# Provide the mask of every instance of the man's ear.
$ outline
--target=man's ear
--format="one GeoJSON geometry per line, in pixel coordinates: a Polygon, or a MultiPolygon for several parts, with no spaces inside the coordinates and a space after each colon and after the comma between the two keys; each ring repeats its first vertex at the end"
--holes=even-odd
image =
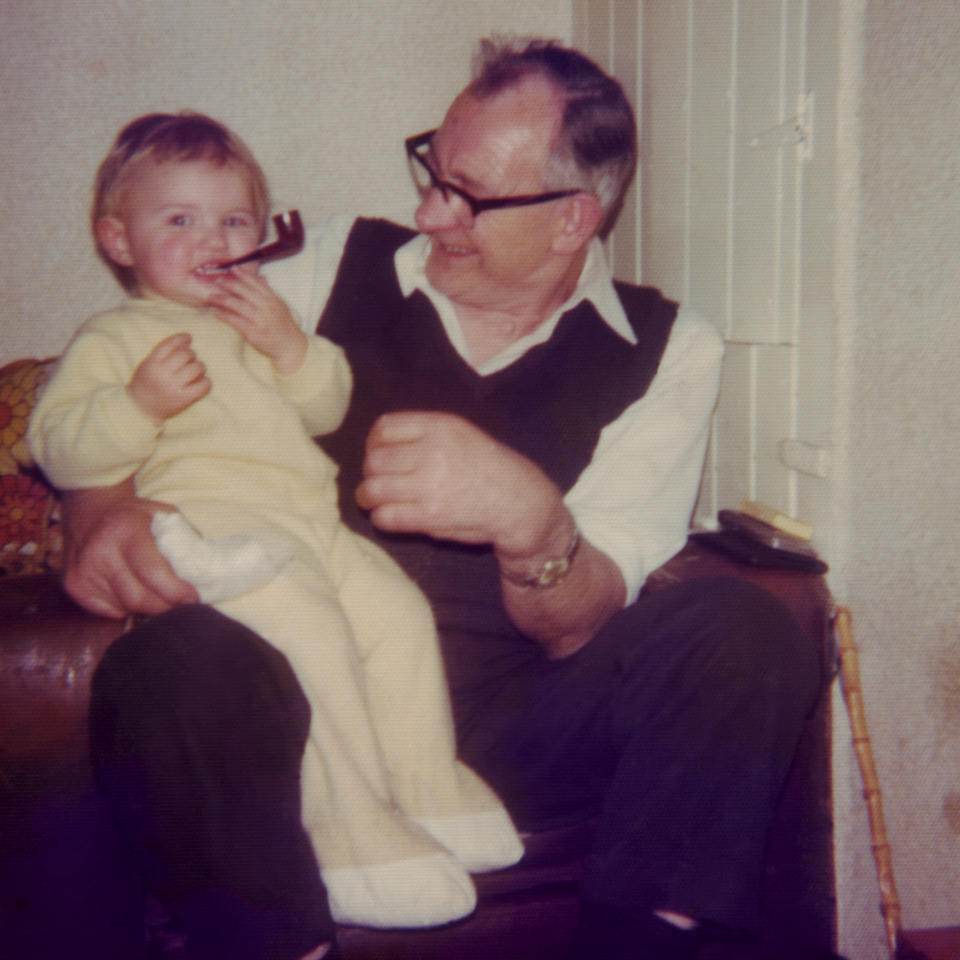
{"type": "Polygon", "coordinates": [[[101,250],[117,265],[127,267],[132,266],[133,262],[125,224],[120,218],[113,216],[105,216],[97,220],[95,228],[96,237],[101,250]]]}
{"type": "Polygon", "coordinates": [[[598,197],[584,190],[563,201],[564,211],[558,222],[558,228],[554,238],[554,253],[568,255],[578,253],[595,236],[602,220],[603,213],[598,197]]]}

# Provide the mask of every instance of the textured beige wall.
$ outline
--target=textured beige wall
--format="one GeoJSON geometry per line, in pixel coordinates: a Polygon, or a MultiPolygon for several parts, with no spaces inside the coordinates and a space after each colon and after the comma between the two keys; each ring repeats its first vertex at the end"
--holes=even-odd
{"type": "MultiPolygon", "coordinates": [[[[960,16],[953,0],[905,3],[900,0],[854,0],[865,9],[862,37],[863,64],[860,109],[859,221],[852,264],[852,311],[841,323],[842,378],[838,384],[839,407],[846,411],[844,463],[846,545],[838,575],[842,600],[852,607],[868,716],[880,776],[896,878],[907,928],[960,924],[960,444],[960,16]]],[[[838,785],[838,864],[845,949],[854,960],[885,956],[877,931],[878,903],[855,766],[838,785]]]]}
{"type": "Polygon", "coordinates": [[[334,212],[406,210],[413,200],[402,150],[402,138],[438,123],[449,101],[467,79],[470,53],[477,38],[496,31],[570,38],[570,0],[518,4],[513,0],[352,0],[90,0],[79,5],[68,0],[4,1],[0,6],[0,278],[4,307],[0,323],[0,362],[22,355],[56,353],[84,314],[114,303],[119,289],[93,254],[86,226],[92,174],[119,127],[138,114],[154,110],[198,109],[223,120],[248,141],[268,174],[278,206],[298,206],[308,218],[334,212]]]}

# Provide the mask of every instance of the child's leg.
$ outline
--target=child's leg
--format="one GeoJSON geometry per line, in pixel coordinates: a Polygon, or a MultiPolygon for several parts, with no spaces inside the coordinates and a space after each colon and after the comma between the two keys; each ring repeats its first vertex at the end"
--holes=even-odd
{"type": "Polygon", "coordinates": [[[432,613],[423,594],[385,553],[368,541],[345,530],[336,539],[331,562],[344,612],[350,621],[361,656],[371,718],[389,774],[391,795],[402,810],[450,850],[467,869],[476,872],[508,866],[521,858],[524,849],[506,811],[494,793],[473,771],[458,761],[448,691],[432,613]]]}
{"type": "Polygon", "coordinates": [[[476,904],[472,883],[460,865],[393,806],[377,739],[368,714],[363,671],[350,630],[323,571],[294,561],[278,579],[255,591],[218,604],[219,610],[265,636],[287,656],[310,702],[312,712],[309,737],[301,769],[303,823],[312,840],[335,920],[374,926],[430,926],[467,915],[476,904]]]}

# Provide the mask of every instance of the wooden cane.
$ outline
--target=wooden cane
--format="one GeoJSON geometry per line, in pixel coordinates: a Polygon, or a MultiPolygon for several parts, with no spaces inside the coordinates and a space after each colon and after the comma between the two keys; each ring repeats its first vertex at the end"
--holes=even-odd
{"type": "Polygon", "coordinates": [[[851,724],[852,740],[858,759],[868,811],[872,847],[881,897],[881,907],[890,957],[895,960],[901,923],[901,907],[893,875],[892,857],[882,810],[882,798],[870,740],[867,730],[859,671],[857,649],[853,640],[851,615],[847,608],[839,607],[836,612],[835,629],[838,640],[838,650],[841,684],[851,724]]]}

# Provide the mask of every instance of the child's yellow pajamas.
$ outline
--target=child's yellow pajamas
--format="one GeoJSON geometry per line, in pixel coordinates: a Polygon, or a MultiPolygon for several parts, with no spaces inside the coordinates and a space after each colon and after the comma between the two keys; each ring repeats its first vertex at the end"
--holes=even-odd
{"type": "Polygon", "coordinates": [[[341,349],[320,336],[311,337],[304,365],[292,376],[277,375],[272,362],[211,313],[165,301],[129,300],[120,309],[91,318],[77,332],[32,416],[28,439],[34,456],[54,484],[63,489],[114,485],[134,475],[138,496],[173,504],[213,549],[241,540],[261,546],[283,566],[268,582],[213,605],[263,636],[288,657],[312,705],[311,732],[302,767],[303,820],[313,842],[336,920],[378,926],[419,926],[446,922],[471,911],[476,899],[467,873],[515,863],[523,850],[504,808],[480,779],[456,760],[451,714],[432,615],[422,594],[386,553],[339,522],[334,466],[309,437],[336,429],[347,409],[352,378],[341,349]],[[160,341],[185,330],[213,385],[208,395],[159,426],[134,403],[126,388],[137,366],[160,341]]]}

